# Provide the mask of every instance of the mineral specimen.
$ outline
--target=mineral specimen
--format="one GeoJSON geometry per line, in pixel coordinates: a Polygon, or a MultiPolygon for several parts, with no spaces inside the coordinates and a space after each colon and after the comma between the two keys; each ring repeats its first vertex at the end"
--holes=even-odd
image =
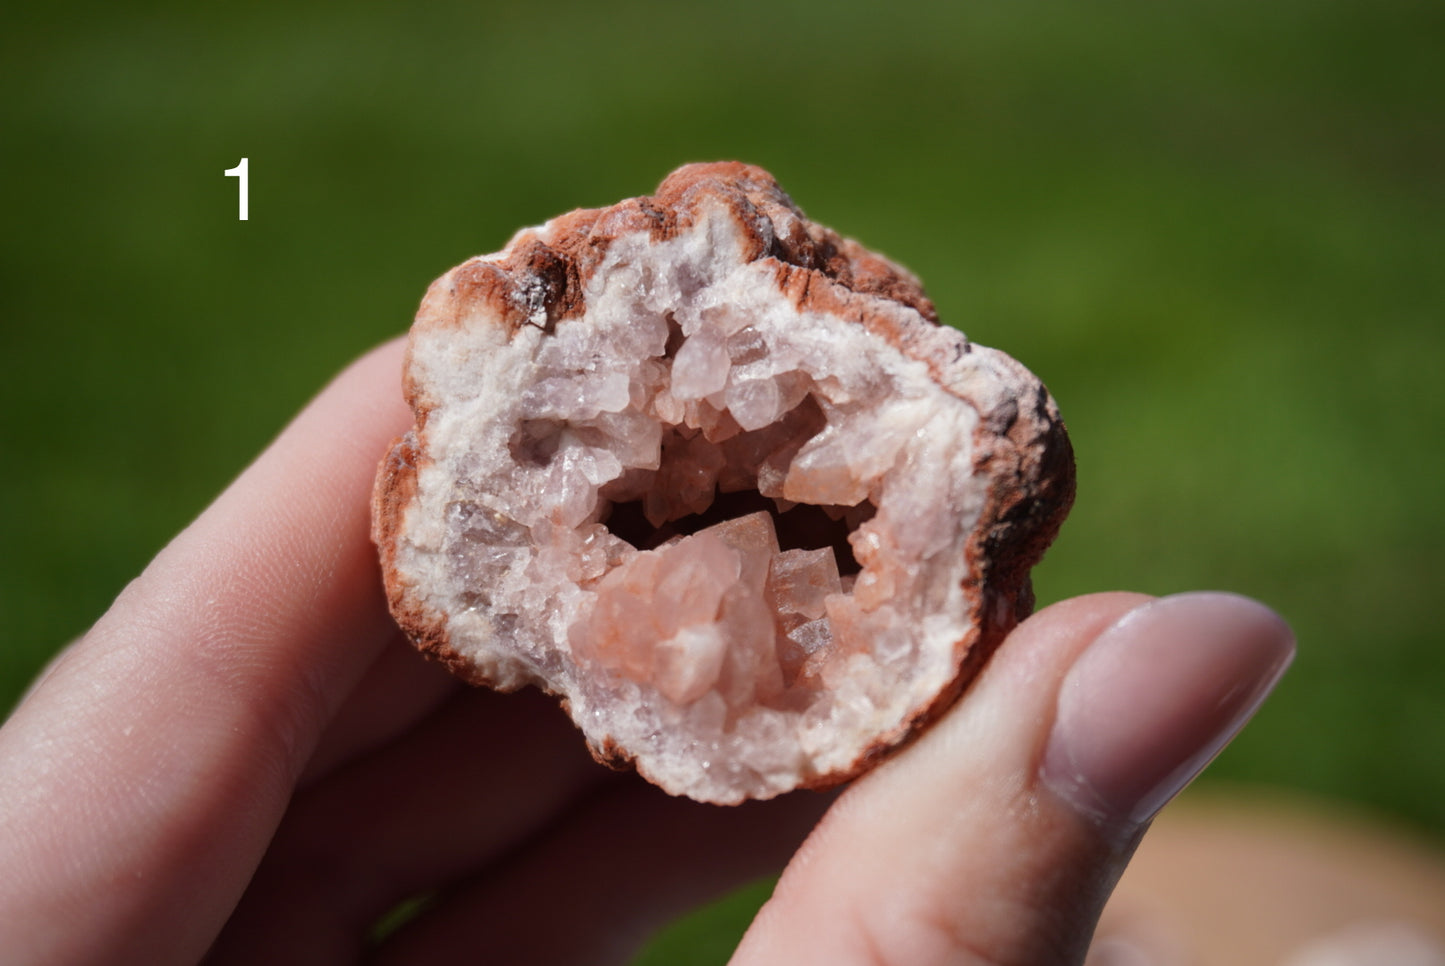
{"type": "Polygon", "coordinates": [[[417,422],[382,461],[374,507],[374,529],[394,617],[420,647],[468,680],[509,691],[532,683],[560,696],[599,759],[626,764],[671,793],[722,804],[837,783],[857,774],[948,707],[995,645],[1032,607],[1028,571],[1052,539],[1073,498],[1073,458],[1057,409],[1041,384],[1018,363],[941,325],[916,279],[897,266],[807,220],[765,171],[735,163],[685,166],[666,179],[655,196],[568,214],[516,235],[501,253],[468,260],[431,285],[413,326],[403,385],[417,422]]]}

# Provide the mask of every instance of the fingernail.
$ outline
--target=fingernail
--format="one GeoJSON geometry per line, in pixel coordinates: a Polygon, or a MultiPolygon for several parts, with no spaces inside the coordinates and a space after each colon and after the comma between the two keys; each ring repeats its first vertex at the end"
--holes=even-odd
{"type": "Polygon", "coordinates": [[[1099,635],[1066,673],[1041,768],[1043,782],[1082,812],[1104,823],[1134,825],[1147,821],[1206,766],[1251,717],[1288,667],[1296,649],[1293,633],[1280,616],[1253,600],[1225,593],[1190,593],[1154,600],[1130,612],[1099,635]]]}

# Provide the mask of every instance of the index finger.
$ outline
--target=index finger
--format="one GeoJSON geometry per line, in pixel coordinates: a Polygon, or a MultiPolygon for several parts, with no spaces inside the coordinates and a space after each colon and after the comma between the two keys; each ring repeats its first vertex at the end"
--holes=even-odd
{"type": "Polygon", "coordinates": [[[251,466],[124,591],[96,627],[61,656],[0,731],[0,869],[0,945],[21,961],[192,961],[202,954],[244,887],[286,806],[292,787],[328,718],[396,629],[387,614],[369,538],[369,493],[385,445],[411,422],[399,390],[400,339],[367,354],[329,385],[251,466]]]}

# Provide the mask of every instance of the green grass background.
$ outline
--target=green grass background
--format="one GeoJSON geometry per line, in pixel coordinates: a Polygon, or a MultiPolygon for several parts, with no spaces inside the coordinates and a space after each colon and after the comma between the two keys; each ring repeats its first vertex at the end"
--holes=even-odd
{"type": "Polygon", "coordinates": [[[517,226],[647,191],[682,161],[739,158],[769,167],[810,215],[906,263],[924,278],[945,319],[1028,363],[1060,399],[1079,457],[1079,503],[1036,580],[1042,602],[1099,589],[1231,588],[1269,601],[1297,627],[1301,657],[1273,701],[1204,779],[1270,783],[1357,804],[1445,837],[1445,634],[1440,630],[1445,524],[1441,495],[1445,365],[1445,5],[1433,2],[864,2],[745,1],[732,3],[56,4],[13,12],[0,39],[0,428],[0,707],[8,707],[52,651],[88,626],[121,588],[348,359],[405,327],[427,282],[463,257],[497,249],[517,226]],[[236,182],[221,172],[250,158],[251,221],[236,221],[236,182]]]}

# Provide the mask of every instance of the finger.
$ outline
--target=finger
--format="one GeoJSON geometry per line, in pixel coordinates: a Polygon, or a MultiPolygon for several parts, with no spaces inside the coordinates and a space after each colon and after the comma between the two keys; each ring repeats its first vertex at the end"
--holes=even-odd
{"type": "Polygon", "coordinates": [[[579,734],[552,700],[533,690],[513,695],[470,689],[459,694],[406,736],[320,782],[297,798],[251,884],[208,959],[208,963],[318,964],[355,962],[372,922],[401,900],[458,879],[520,845],[598,783],[618,776],[592,761],[579,734]]]}
{"type": "Polygon", "coordinates": [[[1199,593],[1149,602],[1135,595],[1100,595],[1055,605],[1017,628],[964,700],[915,745],[854,785],[840,800],[793,861],[734,956],[734,966],[767,963],[891,964],[1055,964],[1081,961],[1102,904],[1149,818],[1240,728],[1284,670],[1294,650],[1291,634],[1281,620],[1259,604],[1229,595],[1199,593]]]}
{"type": "Polygon", "coordinates": [[[769,802],[721,808],[671,797],[637,779],[608,786],[592,803],[550,832],[539,844],[450,894],[392,937],[375,953],[375,966],[441,966],[485,962],[546,966],[603,966],[626,962],[659,927],[682,913],[741,884],[778,871],[830,803],[832,797],[803,791],[769,802]]]}
{"type": "Polygon", "coordinates": [[[439,664],[426,660],[398,628],[382,652],[332,718],[307,764],[299,785],[304,787],[328,776],[340,768],[403,734],[466,687],[439,664]]]}
{"type": "Polygon", "coordinates": [[[398,390],[402,345],[393,342],[360,360],[325,390],[232,485],[122,593],[105,617],[56,664],[0,732],[0,869],[0,946],[18,961],[149,962],[194,961],[207,946],[252,872],[323,725],[393,632],[381,595],[368,530],[369,491],[380,454],[411,419],[398,390]]]}

